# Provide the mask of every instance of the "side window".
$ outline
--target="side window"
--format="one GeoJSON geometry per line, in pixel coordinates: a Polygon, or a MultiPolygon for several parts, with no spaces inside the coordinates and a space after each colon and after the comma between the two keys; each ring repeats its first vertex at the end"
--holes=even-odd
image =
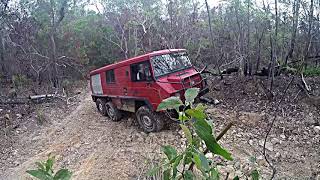
{"type": "Polygon", "coordinates": [[[112,70],[110,70],[106,71],[106,81],[108,84],[113,83],[115,83],[115,76],[113,68],[112,70]]]}
{"type": "Polygon", "coordinates": [[[149,81],[152,80],[151,73],[150,65],[149,61],[145,61],[140,63],[134,64],[131,65],[131,80],[135,82],[145,81],[149,81]]]}

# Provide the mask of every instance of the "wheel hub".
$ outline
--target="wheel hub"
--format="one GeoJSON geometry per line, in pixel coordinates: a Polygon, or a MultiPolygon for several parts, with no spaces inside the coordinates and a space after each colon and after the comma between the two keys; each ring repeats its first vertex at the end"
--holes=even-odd
{"type": "Polygon", "coordinates": [[[143,116],[142,119],[143,123],[147,126],[152,126],[152,120],[147,116],[143,116]]]}
{"type": "Polygon", "coordinates": [[[112,118],[113,118],[115,113],[114,114],[114,110],[110,107],[108,109],[109,116],[112,118]]]}
{"type": "Polygon", "coordinates": [[[98,105],[100,112],[104,111],[103,110],[103,105],[101,103],[98,105]]]}

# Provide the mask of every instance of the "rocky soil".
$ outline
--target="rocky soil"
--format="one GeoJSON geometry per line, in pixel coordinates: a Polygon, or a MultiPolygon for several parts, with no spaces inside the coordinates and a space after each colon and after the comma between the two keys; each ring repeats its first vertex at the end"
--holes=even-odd
{"type": "MultiPolygon", "coordinates": [[[[185,145],[181,139],[182,133],[175,124],[158,133],[144,134],[137,125],[132,114],[128,114],[119,122],[112,122],[98,113],[87,89],[86,89],[77,97],[80,101],[72,105],[63,106],[53,103],[45,103],[39,108],[46,120],[40,125],[36,118],[39,114],[32,112],[21,117],[15,113],[9,113],[14,118],[20,118],[18,126],[11,129],[10,133],[5,136],[3,131],[0,137],[1,144],[0,159],[0,179],[31,179],[26,175],[25,170],[35,168],[35,161],[45,160],[50,153],[56,156],[57,162],[54,168],[69,168],[73,173],[73,179],[143,179],[145,173],[155,161],[161,157],[160,146],[166,144],[170,144],[181,148],[185,145]]],[[[264,137],[273,117],[277,117],[266,146],[269,159],[277,170],[276,179],[320,179],[320,138],[319,113],[317,107],[310,105],[301,94],[294,98],[299,91],[296,87],[289,88],[288,96],[279,111],[275,111],[279,105],[276,100],[271,102],[265,99],[263,93],[258,90],[253,80],[243,79],[226,79],[222,81],[213,79],[212,87],[212,93],[208,95],[218,99],[222,102],[217,105],[208,105],[207,113],[214,120],[217,134],[231,121],[236,123],[221,140],[222,145],[231,151],[234,157],[234,161],[225,161],[209,154],[208,156],[221,164],[220,169],[224,178],[228,173],[230,178],[238,175],[243,179],[247,177],[252,169],[258,168],[263,179],[270,177],[272,171],[262,155],[264,137]]],[[[275,83],[282,93],[280,84],[288,81],[275,83]]],[[[3,108],[2,115],[6,115],[8,110],[3,108]]]]}

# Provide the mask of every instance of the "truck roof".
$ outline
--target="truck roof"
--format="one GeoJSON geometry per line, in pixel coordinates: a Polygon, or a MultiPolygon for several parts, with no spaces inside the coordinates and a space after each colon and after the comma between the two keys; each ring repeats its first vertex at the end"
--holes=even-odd
{"type": "Polygon", "coordinates": [[[147,57],[150,57],[159,55],[168,54],[174,52],[179,52],[186,51],[186,49],[166,49],[164,50],[155,51],[148,53],[147,53],[143,55],[138,56],[118,62],[108,65],[102,67],[94,70],[90,72],[90,75],[93,75],[106,71],[106,70],[118,68],[123,66],[128,65],[139,62],[144,61],[145,61],[147,57]]]}

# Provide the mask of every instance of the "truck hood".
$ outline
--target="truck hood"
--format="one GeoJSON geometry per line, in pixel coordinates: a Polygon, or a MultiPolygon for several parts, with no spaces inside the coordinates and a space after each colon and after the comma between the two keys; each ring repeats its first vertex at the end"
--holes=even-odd
{"type": "Polygon", "coordinates": [[[160,78],[157,81],[157,82],[163,89],[164,90],[168,92],[166,93],[172,94],[187,88],[194,87],[199,87],[201,83],[202,79],[199,72],[197,72],[194,68],[190,68],[188,69],[176,72],[160,78]]]}

